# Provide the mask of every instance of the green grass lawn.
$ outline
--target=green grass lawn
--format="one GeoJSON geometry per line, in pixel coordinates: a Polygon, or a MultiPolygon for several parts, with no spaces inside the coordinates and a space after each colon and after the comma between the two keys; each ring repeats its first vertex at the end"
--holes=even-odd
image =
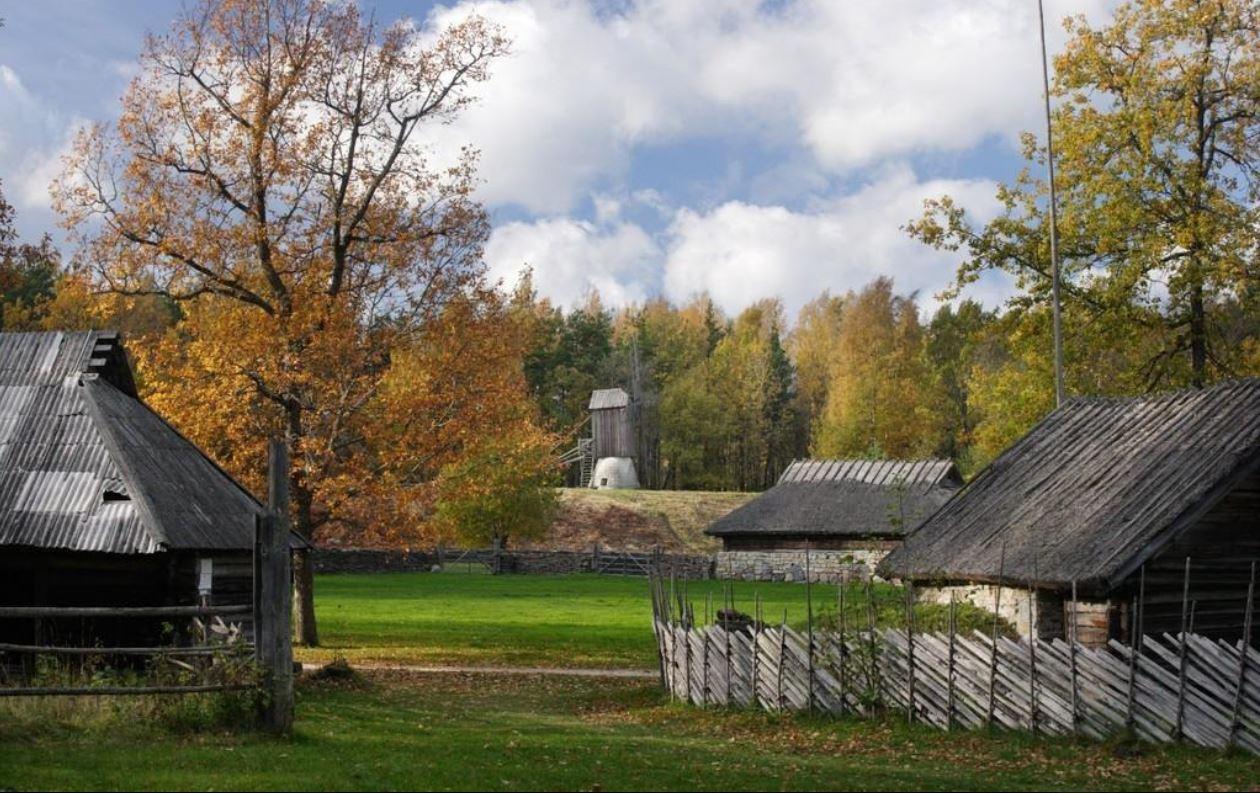
{"type": "Polygon", "coordinates": [[[173,734],[140,720],[106,729],[63,730],[47,725],[0,725],[0,789],[234,789],[639,790],[672,789],[721,790],[895,789],[961,790],[1134,789],[1247,789],[1260,782],[1260,760],[1177,747],[1141,748],[1136,756],[1111,746],[1010,734],[948,733],[906,725],[899,719],[864,721],[702,710],[666,703],[652,683],[561,678],[377,673],[363,686],[308,682],[299,687],[295,735],[288,741],[247,733],[173,734]]]}
{"type": "MultiPolygon", "coordinates": [[[[949,733],[905,724],[902,718],[863,720],[692,708],[668,702],[655,681],[485,674],[423,674],[379,670],[343,683],[306,679],[299,685],[294,735],[289,740],[216,727],[232,699],[144,700],[106,697],[69,700],[0,700],[0,789],[271,789],[546,789],[569,790],[658,789],[734,790],[755,789],[1246,789],[1260,786],[1260,758],[1177,747],[1107,745],[1006,733],[949,733]]],[[[299,653],[307,659],[343,655],[358,663],[381,661],[480,665],[654,667],[646,580],[589,576],[542,577],[453,574],[326,575],[317,581],[319,616],[326,647],[299,653]]],[[[798,584],[738,584],[737,607],[750,611],[754,590],[762,594],[768,619],[804,620],[806,589],[798,584]]],[[[904,600],[893,587],[879,587],[876,608],[882,621],[899,623],[904,600]]],[[[720,600],[720,582],[688,587],[699,613],[710,591],[720,600]]],[[[834,611],[835,587],[814,587],[817,607],[834,611]]],[[[854,622],[866,613],[855,588],[847,596],[854,622]]],[[[963,624],[991,625],[985,614],[967,612],[963,624]]],[[[925,611],[920,625],[940,618],[943,611],[925,611]]]]}
{"type": "MultiPolygon", "coordinates": [[[[318,663],[341,655],[354,663],[377,662],[429,664],[544,666],[651,669],[656,664],[647,579],[590,575],[540,576],[497,576],[451,573],[328,574],[316,580],[316,602],[322,647],[297,650],[298,659],[318,663]]],[[[737,582],[733,585],[737,610],[752,612],[754,593],[760,596],[766,621],[779,622],[785,615],[796,626],[806,622],[806,589],[802,584],[737,582]]],[[[900,625],[905,613],[902,590],[882,584],[874,589],[880,623],[900,625]]],[[[720,608],[723,583],[716,581],[692,581],[686,589],[698,617],[702,617],[709,595],[720,608]]],[[[838,590],[833,586],[812,587],[816,614],[823,620],[834,616],[838,590]]],[[[846,596],[849,625],[866,623],[862,587],[853,585],[846,596]]],[[[989,629],[992,617],[968,607],[959,609],[961,626],[989,629]]],[[[920,607],[918,618],[921,630],[944,624],[944,607],[920,607]]]]}

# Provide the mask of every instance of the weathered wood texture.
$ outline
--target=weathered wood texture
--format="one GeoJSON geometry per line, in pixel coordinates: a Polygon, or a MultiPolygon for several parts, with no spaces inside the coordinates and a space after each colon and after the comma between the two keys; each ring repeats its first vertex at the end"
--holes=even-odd
{"type": "MultiPolygon", "coordinates": [[[[887,629],[876,632],[874,659],[868,633],[816,632],[812,654],[808,638],[786,625],[728,631],[720,625],[703,627],[656,623],[664,686],[679,700],[702,706],[757,706],[769,710],[813,710],[834,714],[865,714],[880,707],[908,711],[913,680],[913,720],[942,728],[984,728],[988,722],[990,673],[994,671],[992,722],[1005,728],[1102,739],[1123,733],[1128,722],[1129,648],[1117,641],[1102,649],[1056,640],[1035,642],[1035,656],[1026,642],[999,637],[995,656],[993,641],[982,633],[954,637],[952,665],[949,635],[887,629]]],[[[1260,651],[1249,647],[1245,667],[1245,682],[1236,719],[1237,672],[1243,660],[1238,644],[1189,634],[1185,649],[1186,667],[1182,727],[1178,736],[1179,663],[1181,644],[1178,635],[1146,636],[1137,664],[1132,723],[1138,737],[1154,742],[1185,741],[1211,748],[1237,746],[1260,755],[1260,651]]]]}
{"type": "Polygon", "coordinates": [[[269,446],[269,514],[257,518],[256,545],[256,637],[257,658],[264,672],[268,695],[263,702],[262,720],[265,727],[273,732],[286,733],[292,728],[294,700],[293,683],[292,629],[292,574],[289,544],[289,467],[286,447],[279,440],[272,440],[269,446]]]}
{"type": "Polygon", "coordinates": [[[1211,748],[1237,747],[1260,755],[1260,650],[1239,640],[1213,639],[1192,633],[1152,633],[1144,635],[1136,651],[1117,641],[1098,648],[1059,639],[1014,640],[998,635],[917,632],[907,608],[907,630],[887,629],[846,630],[843,622],[829,630],[796,631],[785,624],[767,625],[759,618],[727,621],[718,613],[716,625],[698,626],[684,595],[656,580],[652,592],[662,683],[675,699],[701,706],[753,706],[771,710],[816,711],[839,715],[895,708],[913,720],[945,729],[997,727],[1103,739],[1132,730],[1140,738],[1154,742],[1184,741],[1211,748]]]}

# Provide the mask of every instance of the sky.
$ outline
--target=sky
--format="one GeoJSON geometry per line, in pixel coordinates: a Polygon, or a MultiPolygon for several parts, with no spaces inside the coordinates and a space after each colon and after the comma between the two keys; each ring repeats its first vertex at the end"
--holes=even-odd
{"type": "MultiPolygon", "coordinates": [[[[790,315],[824,289],[840,294],[886,274],[930,310],[952,278],[959,255],[937,252],[910,239],[902,229],[929,198],[950,194],[981,221],[996,214],[995,187],[1019,171],[1018,134],[1044,129],[1036,0],[603,0],[510,0],[449,3],[361,0],[382,22],[405,18],[434,29],[475,12],[500,23],[512,40],[512,53],[494,65],[491,79],[478,88],[478,101],[455,123],[425,133],[437,152],[470,143],[481,151],[480,193],[494,224],[485,254],[491,275],[511,284],[528,265],[539,292],[565,307],[580,304],[593,288],[612,307],[660,296],[683,302],[705,291],[731,315],[762,297],[779,297],[790,315]]],[[[181,4],[154,0],[0,0],[0,179],[26,237],[57,230],[47,188],[77,127],[113,120],[147,32],[165,32],[181,4]]],[[[1071,13],[1104,22],[1109,0],[1045,0],[1051,51],[1063,45],[1062,19],[1071,13]]],[[[1009,282],[992,274],[965,294],[995,307],[1012,292],[1009,282]]]]}

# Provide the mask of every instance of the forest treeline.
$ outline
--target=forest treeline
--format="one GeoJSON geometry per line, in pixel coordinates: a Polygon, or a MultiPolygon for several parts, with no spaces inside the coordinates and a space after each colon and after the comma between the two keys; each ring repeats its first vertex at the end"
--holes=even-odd
{"type": "MultiPolygon", "coordinates": [[[[898,294],[893,279],[881,278],[841,296],[823,292],[790,318],[777,299],[767,298],[729,317],[704,295],[679,306],[661,298],[613,310],[593,295],[582,306],[566,312],[533,295],[526,283],[513,300],[529,318],[525,373],[537,407],[555,431],[570,440],[585,434],[586,402],[593,388],[622,387],[638,405],[639,473],[645,486],[666,489],[756,490],[770,486],[791,460],[800,457],[943,457],[955,460],[965,475],[973,474],[1054,407],[1049,310],[1019,300],[1004,311],[987,309],[972,299],[957,300],[927,312],[916,294],[898,294]]],[[[1175,360],[1159,369],[1162,337],[1157,326],[1070,309],[1066,324],[1069,395],[1115,396],[1186,387],[1194,380],[1190,365],[1175,360]]],[[[1241,376],[1260,372],[1260,321],[1231,298],[1215,307],[1231,319],[1238,341],[1233,370],[1241,376]]]]}

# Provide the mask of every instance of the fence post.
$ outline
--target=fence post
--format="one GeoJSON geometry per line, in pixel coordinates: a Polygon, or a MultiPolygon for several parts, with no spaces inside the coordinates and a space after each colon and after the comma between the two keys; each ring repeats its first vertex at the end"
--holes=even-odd
{"type": "Polygon", "coordinates": [[[807,608],[807,639],[808,643],[807,654],[807,710],[811,713],[814,709],[814,641],[810,552],[810,547],[807,539],[805,549],[805,577],[807,608]]]}
{"type": "Polygon", "coordinates": [[[710,672],[709,651],[711,636],[712,595],[711,591],[706,594],[704,623],[705,627],[702,636],[703,645],[702,660],[702,672],[703,676],[701,689],[702,705],[707,706],[710,702],[710,672]]]}
{"type": "Polygon", "coordinates": [[[837,594],[839,645],[839,677],[840,713],[843,714],[847,708],[847,689],[846,660],[847,652],[845,602],[845,579],[842,573],[837,594]]]}
{"type": "Polygon", "coordinates": [[[751,703],[755,708],[759,703],[760,698],[759,675],[760,638],[762,629],[760,592],[754,592],[754,598],[752,676],[752,694],[751,703]]]}
{"type": "Polygon", "coordinates": [[[785,608],[783,614],[783,618],[781,623],[778,650],[777,675],[777,687],[776,694],[778,710],[784,710],[783,681],[784,674],[787,628],[787,609],[785,608]]]}
{"type": "Polygon", "coordinates": [[[600,544],[597,540],[592,543],[591,571],[598,574],[600,571],[600,544]]]}
{"type": "Polygon", "coordinates": [[[998,582],[995,589],[994,615],[991,639],[991,652],[988,687],[986,726],[991,728],[994,718],[995,710],[996,680],[998,641],[998,628],[1000,616],[1000,604],[1004,571],[1005,541],[1003,541],[1000,554],[998,582]]]}
{"type": "Polygon", "coordinates": [[[725,676],[725,703],[728,707],[733,704],[731,685],[733,658],[731,650],[730,635],[730,628],[734,611],[733,585],[727,580],[724,601],[726,606],[725,617],[721,620],[724,640],[725,676]]]}
{"type": "Polygon", "coordinates": [[[908,672],[907,691],[907,715],[908,723],[913,723],[915,719],[915,696],[916,692],[914,634],[913,582],[907,579],[906,586],[906,613],[907,663],[908,672]]]}
{"type": "MultiPolygon", "coordinates": [[[[1036,600],[1037,596],[1034,586],[1030,582],[1029,589],[1029,600],[1027,609],[1029,622],[1028,653],[1029,673],[1029,721],[1030,731],[1034,736],[1037,732],[1036,664],[1036,643],[1038,639],[1038,627],[1039,611],[1036,600]]],[[[1036,563],[1034,563],[1034,578],[1037,578],[1036,563]]]]}
{"type": "Polygon", "coordinates": [[[954,679],[955,671],[956,613],[956,593],[951,590],[948,619],[948,629],[947,688],[946,731],[952,730],[954,723],[955,695],[955,683],[954,679]]]}
{"type": "Polygon", "coordinates": [[[1179,740],[1184,738],[1184,718],[1187,663],[1188,633],[1189,629],[1188,622],[1190,618],[1189,609],[1189,591],[1191,558],[1187,556],[1185,562],[1183,581],[1182,615],[1179,654],[1178,688],[1176,722],[1176,735],[1179,740]]]}
{"type": "Polygon", "coordinates": [[[292,583],[288,520],[289,483],[287,449],[281,440],[272,439],[269,445],[269,513],[256,519],[257,577],[256,581],[257,621],[255,628],[256,653],[264,672],[267,689],[262,715],[264,727],[272,732],[286,733],[291,729],[293,717],[293,672],[291,627],[292,611],[292,583]]]}
{"type": "Polygon", "coordinates": [[[1069,644],[1070,698],[1071,715],[1071,728],[1073,735],[1077,734],[1079,730],[1077,665],[1076,663],[1077,626],[1079,616],[1077,594],[1077,582],[1073,580],[1071,586],[1071,621],[1067,637],[1069,644]]]}
{"type": "Polygon", "coordinates": [[[690,636],[694,625],[689,601],[686,598],[687,580],[684,576],[683,583],[683,601],[681,607],[683,615],[684,657],[685,670],[684,679],[687,703],[692,703],[692,672],[690,636]]]}
{"type": "Polygon", "coordinates": [[[1135,720],[1137,660],[1140,653],[1143,639],[1143,628],[1142,611],[1144,607],[1144,589],[1145,565],[1141,566],[1139,576],[1139,595],[1131,601],[1130,628],[1130,674],[1127,704],[1126,727],[1130,731],[1134,728],[1135,720]]]}
{"type": "Polygon", "coordinates": [[[440,571],[445,571],[445,566],[446,554],[444,542],[440,541],[437,546],[437,564],[440,571]]]}
{"type": "Polygon", "coordinates": [[[883,703],[882,696],[882,684],[877,655],[876,619],[872,584],[869,575],[865,581],[865,588],[867,605],[869,656],[869,670],[867,683],[871,688],[871,693],[874,701],[882,707],[883,703]]]}
{"type": "Polygon", "coordinates": [[[1256,574],[1256,562],[1252,561],[1250,568],[1250,574],[1244,613],[1243,633],[1239,648],[1239,665],[1236,688],[1231,717],[1229,737],[1226,746],[1235,744],[1241,724],[1240,716],[1246,678],[1248,654],[1250,648],[1256,574]]]}

